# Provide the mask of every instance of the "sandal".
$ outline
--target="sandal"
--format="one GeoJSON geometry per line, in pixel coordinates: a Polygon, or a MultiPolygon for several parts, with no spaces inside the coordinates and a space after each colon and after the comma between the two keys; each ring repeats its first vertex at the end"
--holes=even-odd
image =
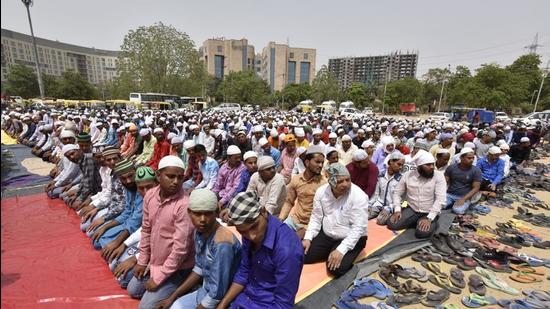
{"type": "Polygon", "coordinates": [[[381,279],[385,281],[386,283],[392,287],[397,288],[401,285],[400,284],[397,280],[397,276],[393,271],[392,273],[391,269],[385,266],[381,266],[379,271],[379,275],[381,279]]]}
{"type": "Polygon", "coordinates": [[[444,278],[448,278],[448,275],[442,272],[439,265],[435,263],[429,262],[422,262],[421,265],[425,268],[433,273],[439,277],[444,278]]]}
{"type": "Polygon", "coordinates": [[[483,278],[485,285],[489,287],[512,295],[516,295],[520,293],[515,289],[511,287],[504,281],[503,281],[497,277],[496,276],[492,271],[484,269],[480,267],[476,267],[476,272],[478,272],[483,278]]]}
{"type": "Polygon", "coordinates": [[[399,294],[398,294],[390,296],[385,303],[396,308],[400,308],[409,305],[417,304],[421,302],[422,297],[418,295],[414,294],[409,294],[405,295],[399,294]]]}
{"type": "Polygon", "coordinates": [[[544,272],[539,271],[536,269],[526,264],[521,264],[517,265],[510,265],[510,268],[521,273],[532,274],[544,276],[544,272]]]}
{"type": "Polygon", "coordinates": [[[477,268],[478,264],[474,259],[470,258],[463,258],[461,262],[462,263],[458,263],[457,267],[462,270],[468,271],[469,270],[473,270],[476,266],[477,268]]]}
{"type": "Polygon", "coordinates": [[[426,289],[421,286],[413,281],[414,280],[407,280],[407,281],[399,286],[398,291],[399,293],[404,294],[411,294],[409,293],[415,294],[422,295],[426,294],[426,289]]]}
{"type": "Polygon", "coordinates": [[[435,307],[443,303],[444,302],[449,299],[450,294],[448,290],[444,289],[440,289],[440,290],[436,292],[430,290],[426,296],[426,299],[424,299],[420,302],[425,306],[430,307],[435,307]]]}
{"type": "Polygon", "coordinates": [[[484,284],[483,279],[479,276],[475,274],[471,274],[469,277],[469,281],[468,284],[470,293],[474,293],[482,296],[486,294],[486,288],[484,284]]]}
{"type": "Polygon", "coordinates": [[[468,296],[464,296],[462,299],[462,304],[470,308],[477,308],[489,305],[493,305],[497,304],[497,300],[494,297],[490,296],[481,296],[473,293],[468,296]]]}
{"type": "Polygon", "coordinates": [[[461,289],[457,287],[452,285],[448,278],[442,278],[437,276],[431,275],[429,277],[429,281],[435,285],[441,288],[443,288],[454,294],[459,294],[461,293],[461,289]]]}
{"type": "Polygon", "coordinates": [[[519,274],[515,274],[508,277],[513,280],[522,283],[530,283],[541,282],[542,280],[540,277],[531,275],[531,274],[520,272],[519,274]]]}
{"type": "Polygon", "coordinates": [[[451,276],[450,275],[449,279],[453,285],[459,288],[464,288],[466,284],[464,280],[464,273],[458,269],[456,268],[451,268],[450,272],[451,276]]]}

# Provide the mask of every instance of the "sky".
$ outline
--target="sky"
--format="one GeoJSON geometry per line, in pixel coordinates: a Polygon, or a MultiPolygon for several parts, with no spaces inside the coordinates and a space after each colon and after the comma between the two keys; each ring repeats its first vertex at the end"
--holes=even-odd
{"type": "MultiPolygon", "coordinates": [[[[100,49],[118,50],[129,30],[161,21],[187,33],[198,47],[208,38],[223,37],[230,39],[247,38],[257,53],[271,41],[282,43],[289,42],[292,47],[316,48],[317,52],[317,69],[328,63],[329,58],[386,54],[395,51],[419,51],[419,59],[417,77],[421,77],[429,68],[465,65],[474,69],[485,63],[495,63],[507,65],[526,52],[525,46],[532,44],[535,34],[539,33],[538,51],[545,65],[550,58],[550,0],[386,0],[380,1],[362,0],[293,0],[266,1],[262,0],[210,0],[206,1],[168,0],[147,1],[143,0],[97,0],[91,1],[69,0],[35,0],[31,10],[35,36],[100,49]]],[[[2,0],[1,5],[1,28],[30,34],[25,7],[19,0],[2,0]]]]}

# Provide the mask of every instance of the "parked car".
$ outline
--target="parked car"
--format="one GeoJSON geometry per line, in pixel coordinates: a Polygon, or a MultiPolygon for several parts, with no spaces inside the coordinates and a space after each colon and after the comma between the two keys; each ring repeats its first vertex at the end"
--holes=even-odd
{"type": "Polygon", "coordinates": [[[353,108],[355,108],[355,106],[353,102],[351,101],[344,101],[346,102],[341,102],[339,106],[339,111],[342,112],[346,109],[353,108]]]}
{"type": "Polygon", "coordinates": [[[248,104],[246,105],[242,108],[242,110],[247,111],[253,111],[254,109],[252,105],[248,104]]]}
{"type": "Polygon", "coordinates": [[[534,112],[527,115],[523,117],[517,118],[513,118],[513,122],[520,122],[526,125],[533,126],[537,124],[537,122],[543,123],[547,123],[550,122],[550,110],[544,110],[546,111],[538,112],[534,112]]]}
{"type": "Polygon", "coordinates": [[[231,112],[232,111],[237,112],[241,110],[241,106],[237,103],[221,103],[221,104],[217,106],[212,108],[212,110],[217,111],[231,112]]]}
{"type": "Polygon", "coordinates": [[[511,118],[504,112],[495,112],[495,120],[499,122],[503,122],[511,120],[511,118]]]}
{"type": "Polygon", "coordinates": [[[367,116],[370,116],[371,117],[375,115],[372,109],[373,108],[367,107],[363,110],[363,114],[367,116]]]}
{"type": "Polygon", "coordinates": [[[362,117],[363,115],[360,111],[354,108],[344,108],[340,113],[341,116],[356,118],[362,117]]]}
{"type": "Polygon", "coordinates": [[[432,114],[429,117],[430,120],[449,121],[450,119],[451,121],[452,115],[451,113],[441,112],[436,112],[432,114]]]}

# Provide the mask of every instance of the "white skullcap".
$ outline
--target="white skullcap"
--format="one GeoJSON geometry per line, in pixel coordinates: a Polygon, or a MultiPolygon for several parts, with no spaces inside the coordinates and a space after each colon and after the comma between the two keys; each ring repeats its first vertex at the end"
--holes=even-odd
{"type": "Polygon", "coordinates": [[[73,150],[75,150],[79,149],[79,145],[77,144],[68,144],[63,146],[62,151],[63,155],[64,155],[69,152],[73,150]]]}
{"type": "Polygon", "coordinates": [[[139,131],[140,136],[143,136],[141,137],[148,135],[150,133],[150,129],[146,128],[144,128],[139,131]]]}
{"type": "Polygon", "coordinates": [[[312,134],[313,135],[322,134],[322,130],[320,129],[313,129],[312,134]]]}
{"type": "MultiPolygon", "coordinates": [[[[365,134],[365,130],[364,129],[360,129],[359,128],[358,133],[365,134]]],[[[401,128],[400,130],[402,130],[401,128]]]]}
{"type": "Polygon", "coordinates": [[[171,138],[171,142],[172,146],[174,144],[182,144],[183,142],[183,137],[179,136],[175,136],[171,138]]]}
{"type": "Polygon", "coordinates": [[[467,148],[475,149],[476,147],[474,143],[472,142],[466,142],[464,145],[464,147],[469,147],[467,148]]]}
{"type": "Polygon", "coordinates": [[[414,160],[417,166],[421,166],[422,165],[435,163],[435,158],[428,152],[424,150],[419,150],[415,156],[414,160]]]}
{"type": "Polygon", "coordinates": [[[257,125],[253,127],[253,131],[254,133],[258,132],[262,132],[263,134],[263,127],[261,125],[257,125]]]}
{"type": "Polygon", "coordinates": [[[268,144],[268,140],[266,138],[262,137],[259,141],[258,144],[259,142],[260,147],[262,147],[267,144],[268,144]]]}
{"type": "Polygon", "coordinates": [[[499,146],[501,150],[509,150],[510,148],[510,147],[507,143],[503,143],[499,146]]]}
{"type": "Polygon", "coordinates": [[[183,147],[187,150],[191,148],[195,147],[195,142],[192,140],[188,140],[184,142],[183,147]]]}
{"type": "Polygon", "coordinates": [[[341,139],[343,141],[350,141],[352,140],[350,136],[346,134],[347,135],[343,135],[341,139]]]}
{"type": "Polygon", "coordinates": [[[194,130],[198,128],[198,126],[194,124],[190,125],[189,128],[190,130],[194,130]]]}
{"type": "Polygon", "coordinates": [[[303,128],[296,128],[295,131],[296,136],[299,137],[303,137],[305,136],[305,132],[303,128]]]}
{"type": "Polygon", "coordinates": [[[111,124],[118,124],[119,123],[117,119],[113,119],[112,121],[111,119],[111,124]]]}
{"type": "Polygon", "coordinates": [[[176,127],[183,127],[183,123],[179,122],[177,122],[176,125],[176,127]]]}
{"type": "Polygon", "coordinates": [[[306,152],[307,149],[304,147],[298,147],[296,151],[297,151],[297,155],[299,156],[306,152]]]}
{"type": "Polygon", "coordinates": [[[358,124],[354,122],[352,125],[353,128],[359,128],[359,125],[358,124]]]}
{"type": "Polygon", "coordinates": [[[245,161],[250,158],[258,158],[258,156],[256,152],[252,151],[249,151],[245,152],[245,153],[243,157],[244,162],[245,161]]]}
{"type": "Polygon", "coordinates": [[[328,146],[327,148],[326,146],[325,155],[325,156],[329,156],[327,155],[334,151],[336,151],[338,150],[334,147],[328,146]]]}
{"type": "Polygon", "coordinates": [[[333,132],[329,134],[329,139],[333,138],[337,138],[337,134],[333,132]]]}
{"type": "Polygon", "coordinates": [[[523,137],[520,139],[520,143],[529,142],[530,142],[530,139],[527,137],[523,137]]]}
{"type": "Polygon", "coordinates": [[[420,138],[424,138],[424,133],[422,131],[418,131],[415,135],[415,137],[420,138]]]}
{"type": "Polygon", "coordinates": [[[258,164],[258,171],[265,170],[265,169],[273,167],[275,164],[275,163],[274,159],[270,156],[262,156],[258,158],[257,166],[258,164]]]}
{"type": "Polygon", "coordinates": [[[448,154],[450,153],[448,149],[443,148],[439,148],[436,153],[437,154],[448,154]]]}
{"type": "Polygon", "coordinates": [[[501,152],[501,151],[500,147],[496,146],[492,146],[491,148],[490,146],[488,153],[491,154],[500,154],[501,152]]]}
{"type": "Polygon", "coordinates": [[[163,157],[160,161],[158,165],[158,170],[160,170],[166,167],[177,167],[182,169],[185,170],[185,167],[183,162],[179,157],[171,155],[170,155],[163,157]]]}
{"type": "Polygon", "coordinates": [[[163,129],[161,128],[155,128],[153,131],[154,134],[159,133],[164,133],[163,129]]]}
{"type": "Polygon", "coordinates": [[[178,135],[174,134],[176,133],[171,132],[167,135],[167,140],[171,140],[178,135]]]}
{"type": "Polygon", "coordinates": [[[189,204],[188,209],[192,211],[199,212],[206,212],[215,211],[218,207],[218,200],[216,194],[210,190],[205,188],[200,189],[196,189],[192,191],[189,197],[189,204]]]}
{"type": "Polygon", "coordinates": [[[73,131],[67,130],[62,130],[60,134],[60,138],[75,138],[75,135],[73,131]]]}
{"type": "Polygon", "coordinates": [[[362,161],[367,159],[368,157],[368,155],[365,150],[361,149],[354,151],[352,158],[353,161],[362,161]]]}
{"type": "Polygon", "coordinates": [[[122,132],[126,129],[125,126],[122,126],[118,128],[117,131],[118,133],[122,132]]]}
{"type": "Polygon", "coordinates": [[[474,153],[474,150],[472,148],[468,147],[463,147],[460,153],[461,158],[464,154],[473,153],[474,153]]]}
{"type": "Polygon", "coordinates": [[[385,147],[389,145],[394,144],[395,144],[395,139],[391,136],[385,136],[380,139],[382,140],[380,140],[384,148],[385,147]]]}
{"type": "Polygon", "coordinates": [[[366,148],[371,146],[375,146],[375,145],[371,140],[367,140],[363,142],[361,146],[362,148],[366,148]]]}
{"type": "Polygon", "coordinates": [[[52,130],[53,128],[54,127],[50,124],[47,124],[43,126],[43,130],[52,130]]]}
{"type": "Polygon", "coordinates": [[[277,130],[274,129],[270,131],[270,136],[274,138],[278,136],[278,134],[277,130]]]}
{"type": "Polygon", "coordinates": [[[235,145],[230,145],[227,149],[227,155],[234,155],[241,154],[241,152],[240,148],[235,145]]]}

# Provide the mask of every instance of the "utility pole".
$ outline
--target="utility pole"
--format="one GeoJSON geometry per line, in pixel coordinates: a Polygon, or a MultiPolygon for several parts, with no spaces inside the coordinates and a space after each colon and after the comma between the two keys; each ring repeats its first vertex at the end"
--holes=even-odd
{"type": "Polygon", "coordinates": [[[385,108],[385,101],[387,86],[388,81],[390,77],[389,74],[390,74],[389,65],[386,68],[386,73],[384,87],[383,97],[382,106],[382,114],[384,114],[385,108]]]}
{"type": "MultiPolygon", "coordinates": [[[[443,96],[443,92],[444,90],[445,84],[447,81],[447,72],[445,72],[445,75],[442,84],[440,95],[438,106],[437,112],[440,112],[441,104],[443,96]]],[[[448,66],[448,70],[450,73],[450,63],[448,66]]]]}
{"type": "Polygon", "coordinates": [[[544,82],[545,79],[548,75],[550,67],[550,60],[549,60],[545,69],[538,92],[533,112],[536,112],[538,103],[544,82]]]}
{"type": "Polygon", "coordinates": [[[30,12],[30,6],[32,6],[33,2],[33,0],[22,0],[23,4],[26,6],[29,23],[32,40],[33,50],[34,50],[35,62],[36,69],[37,73],[37,77],[41,99],[44,99],[45,95],[44,94],[44,87],[41,75],[38,53],[32,25],[31,17],[30,12]]]}

